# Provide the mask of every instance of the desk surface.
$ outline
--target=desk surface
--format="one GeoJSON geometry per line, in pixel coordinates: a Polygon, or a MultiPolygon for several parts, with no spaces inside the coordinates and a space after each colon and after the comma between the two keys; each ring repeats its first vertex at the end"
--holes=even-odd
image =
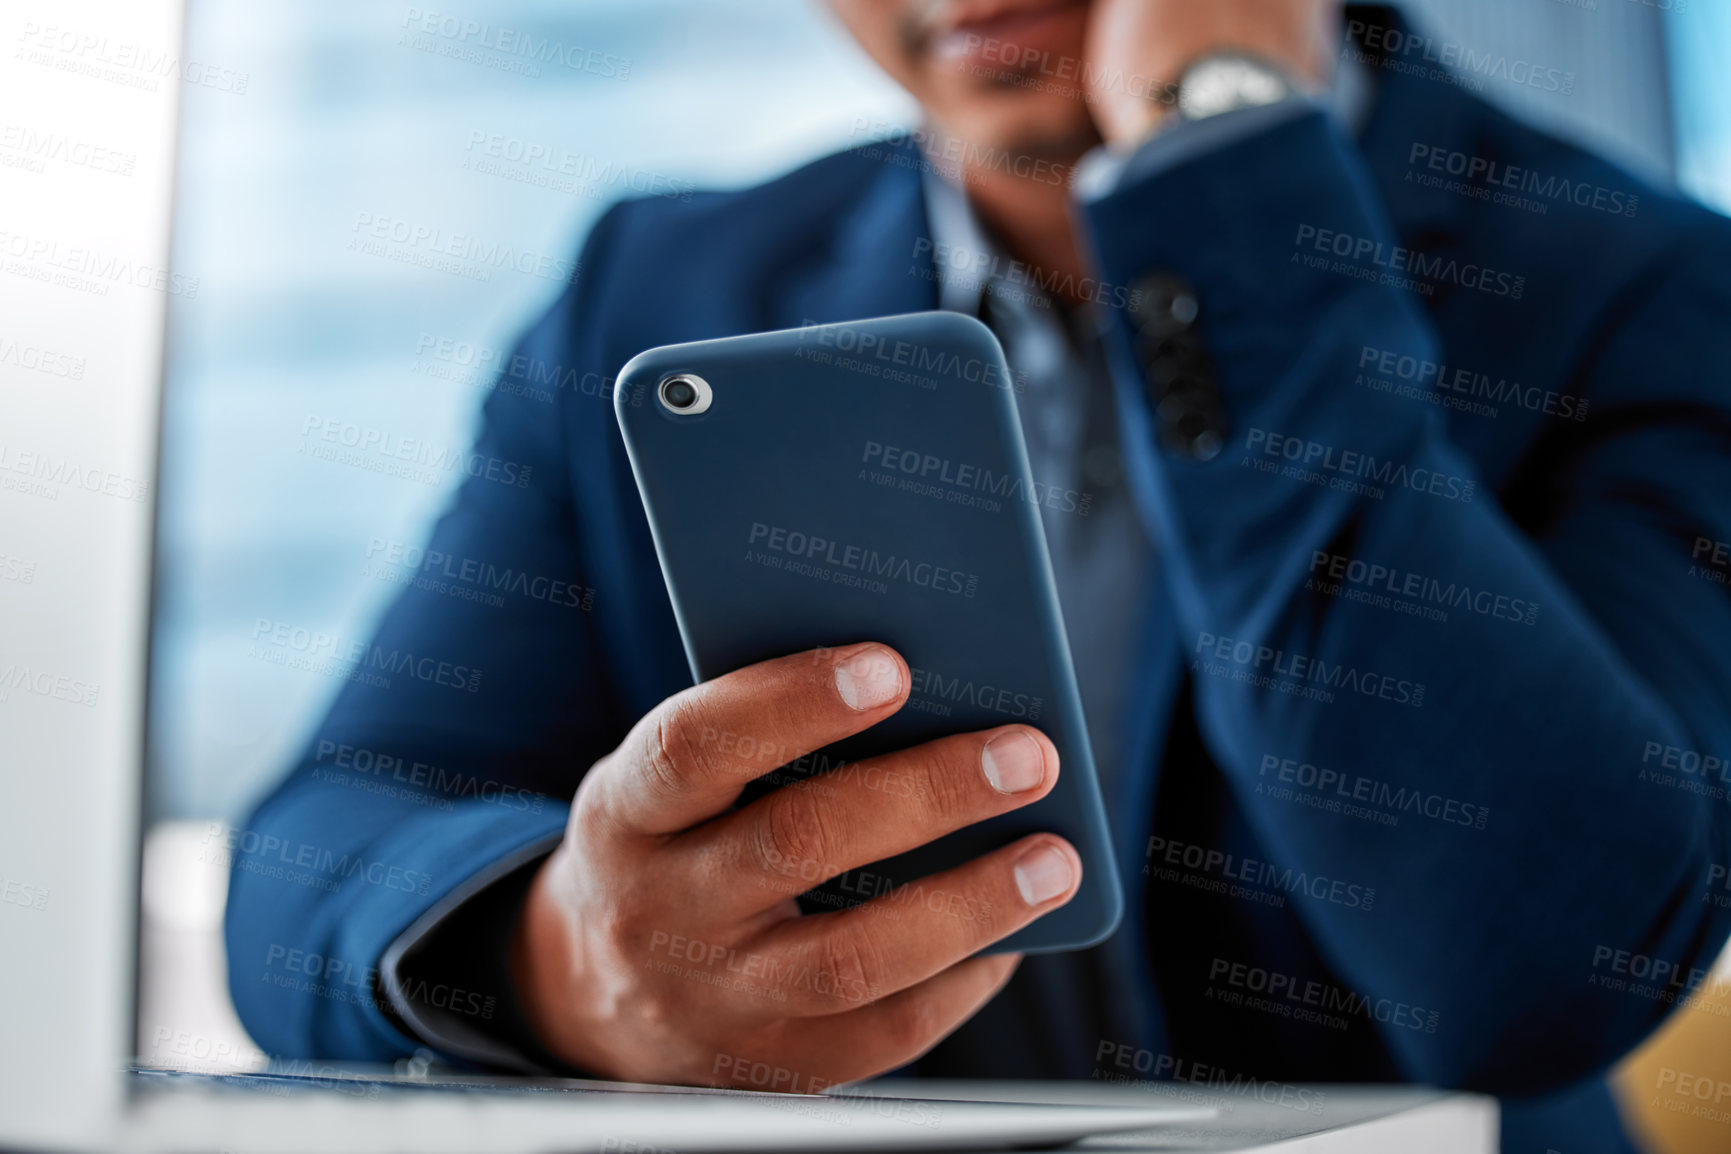
{"type": "Polygon", "coordinates": [[[1206,1105],[1220,1111],[1213,1121],[1138,1133],[1092,1138],[1068,1149],[1099,1154],[1210,1152],[1301,1152],[1324,1154],[1494,1154],[1498,1146],[1498,1106],[1493,1098],[1417,1087],[1389,1086],[1293,1085],[1264,1082],[1223,1087],[1147,1081],[1125,1084],[1077,1082],[883,1080],[868,1084],[869,1092],[929,1099],[1133,1106],[1152,1103],[1206,1105]]]}
{"type": "Polygon", "coordinates": [[[252,1154],[304,1154],[309,1148],[344,1154],[416,1149],[421,1154],[519,1154],[696,1151],[760,1154],[765,1151],[942,1149],[968,1154],[983,1140],[1040,1146],[1040,1141],[1086,1129],[1037,1106],[1143,1107],[1214,1108],[1214,1118],[1170,1122],[1156,1129],[1089,1138],[1065,1148],[1088,1154],[1266,1152],[1327,1154],[1491,1154],[1498,1144],[1495,1099],[1412,1087],[1301,1086],[1249,1081],[1232,1084],[885,1080],[835,1091],[842,1094],[988,1104],[940,1110],[945,1127],[898,1111],[919,1103],[851,1102],[816,1096],[694,1091],[553,1079],[516,1079],[484,1076],[416,1077],[371,1070],[324,1067],[300,1076],[266,1074],[218,1077],[149,1069],[134,1072],[134,1101],[117,1140],[102,1148],[144,1154],[224,1150],[252,1154]],[[993,1108],[990,1103],[1015,1103],[1025,1109],[993,1108]]]}

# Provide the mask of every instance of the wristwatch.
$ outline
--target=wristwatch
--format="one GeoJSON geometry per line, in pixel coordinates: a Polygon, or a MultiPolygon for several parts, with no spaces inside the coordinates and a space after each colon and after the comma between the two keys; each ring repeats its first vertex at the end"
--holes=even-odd
{"type": "Polygon", "coordinates": [[[1281,68],[1265,58],[1232,51],[1219,51],[1200,57],[1186,67],[1179,80],[1174,101],[1178,118],[1185,121],[1195,121],[1242,109],[1278,103],[1298,94],[1298,88],[1281,68]]]}

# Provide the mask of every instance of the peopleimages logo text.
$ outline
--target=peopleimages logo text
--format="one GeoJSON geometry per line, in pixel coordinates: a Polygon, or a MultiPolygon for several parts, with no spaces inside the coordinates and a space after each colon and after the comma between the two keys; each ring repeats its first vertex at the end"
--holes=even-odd
{"type": "Polygon", "coordinates": [[[1386,68],[1409,64],[1416,54],[1418,61],[1470,77],[1479,82],[1490,79],[1563,95],[1572,95],[1575,89],[1575,73],[1487,50],[1481,51],[1464,44],[1360,19],[1348,20],[1347,46],[1342,52],[1364,63],[1374,63],[1386,68]]]}
{"type": "MultiPolygon", "coordinates": [[[[986,494],[1086,517],[1091,509],[1093,495],[1030,480],[1026,482],[1008,468],[998,471],[972,464],[958,462],[929,453],[868,440],[864,445],[861,461],[867,465],[875,465],[915,483],[946,486],[959,499],[967,492],[986,494]]],[[[998,507],[994,501],[989,505],[995,512],[998,507]]]]}
{"type": "Polygon", "coordinates": [[[1399,785],[1270,753],[1262,755],[1259,766],[1259,777],[1266,778],[1272,775],[1276,782],[1351,802],[1360,802],[1398,812],[1411,812],[1440,822],[1483,830],[1488,822],[1489,808],[1414,787],[1399,785]]]}
{"type": "Polygon", "coordinates": [[[1044,706],[1041,696],[1023,693],[987,682],[978,682],[964,677],[947,677],[929,670],[915,667],[910,670],[912,682],[907,709],[950,716],[952,705],[962,704],[1012,717],[1038,721],[1044,706]]]}
{"type": "MultiPolygon", "coordinates": [[[[633,61],[626,57],[545,36],[539,37],[533,32],[409,5],[404,11],[401,26],[409,32],[429,37],[438,37],[454,45],[490,51],[530,66],[551,65],[620,81],[629,79],[633,61]]],[[[529,75],[539,75],[537,66],[529,75]]]]}
{"type": "Polygon", "coordinates": [[[1372,591],[1377,598],[1372,604],[1387,603],[1383,593],[1395,598],[1409,598],[1417,602],[1465,610],[1494,619],[1530,625],[1535,624],[1538,608],[1535,602],[1510,596],[1464,582],[1444,582],[1437,578],[1320,550],[1313,550],[1305,589],[1338,596],[1341,585],[1349,585],[1372,591]],[[1332,588],[1327,585],[1329,581],[1336,583],[1332,588]]]}
{"type": "Polygon", "coordinates": [[[1590,400],[1578,396],[1526,386],[1503,377],[1493,379],[1489,374],[1391,350],[1365,345],[1361,350],[1358,368],[1421,386],[1435,388],[1448,408],[1464,409],[1494,416],[1496,410],[1469,405],[1468,400],[1483,400],[1500,404],[1511,403],[1523,409],[1578,422],[1586,420],[1590,400]]]}
{"type": "Polygon", "coordinates": [[[1423,142],[1414,142],[1409,153],[1409,169],[1421,163],[1433,172],[1463,178],[1470,190],[1489,194],[1490,186],[1551,201],[1562,200],[1579,207],[1630,217],[1636,216],[1640,198],[1635,194],[1557,175],[1545,176],[1532,169],[1423,142]]]}
{"type": "Polygon", "coordinates": [[[1340,258],[1361,266],[1366,264],[1429,282],[1443,282],[1501,297],[1520,300],[1524,293],[1526,278],[1470,262],[1461,262],[1451,257],[1433,256],[1378,239],[1322,228],[1309,224],[1300,224],[1294,242],[1295,249],[1309,249],[1340,258]]]}
{"type": "Polygon", "coordinates": [[[1436,1034],[1440,1012],[1388,997],[1366,994],[1351,988],[1216,957],[1210,962],[1209,981],[1211,986],[1223,986],[1264,996],[1275,1004],[1290,1003],[1313,1008],[1325,1013],[1354,1017],[1430,1034],[1436,1034]]]}
{"type": "Polygon", "coordinates": [[[868,578],[899,581],[941,592],[974,596],[979,582],[978,576],[955,569],[892,554],[882,554],[873,549],[844,543],[817,535],[754,522],[749,531],[747,543],[806,562],[858,573],[868,578]]]}
{"type": "Polygon", "coordinates": [[[1466,503],[1471,503],[1475,490],[1475,480],[1422,467],[1410,467],[1405,463],[1352,450],[1340,450],[1328,444],[1253,426],[1247,431],[1245,450],[1276,457],[1311,468],[1371,482],[1383,486],[1408,489],[1466,503]]]}
{"type": "MultiPolygon", "coordinates": [[[[251,829],[238,829],[219,822],[207,823],[204,844],[216,852],[201,856],[201,862],[227,868],[240,858],[239,868],[257,873],[266,864],[307,871],[334,883],[358,878],[372,885],[407,893],[428,894],[432,878],[430,874],[375,858],[369,859],[361,852],[342,852],[306,842],[291,842],[275,835],[251,829]]],[[[298,882],[292,874],[284,875],[279,871],[275,876],[298,882]]],[[[336,892],[337,886],[331,885],[328,892],[336,892]]]]}
{"type": "Polygon", "coordinates": [[[404,674],[417,680],[470,692],[479,691],[482,671],[463,664],[393,648],[389,650],[375,643],[344,639],[337,635],[260,617],[256,619],[250,636],[255,643],[274,647],[282,652],[299,655],[310,662],[328,661],[338,666],[350,666],[357,670],[378,670],[386,673],[404,674]]]}
{"type": "Polygon", "coordinates": [[[868,329],[858,329],[849,325],[831,325],[806,318],[801,324],[799,339],[867,361],[878,361],[928,377],[957,379],[1022,392],[1013,370],[1007,374],[1000,362],[976,357],[964,357],[950,349],[929,347],[916,342],[885,336],[868,329]]]}
{"type": "Polygon", "coordinates": [[[465,475],[525,489],[530,483],[533,467],[469,450],[437,445],[428,441],[333,418],[308,415],[302,425],[303,442],[322,442],[335,448],[327,450],[316,444],[302,446],[303,454],[431,483],[442,481],[444,475],[460,470],[465,475]],[[350,450],[346,456],[339,450],[350,450]]]}
{"type": "Polygon", "coordinates": [[[1206,632],[1199,632],[1194,649],[1193,669],[1199,662],[1210,660],[1232,664],[1277,682],[1306,684],[1359,694],[1417,708],[1422,707],[1426,688],[1423,683],[1327,660],[1206,632]]]}

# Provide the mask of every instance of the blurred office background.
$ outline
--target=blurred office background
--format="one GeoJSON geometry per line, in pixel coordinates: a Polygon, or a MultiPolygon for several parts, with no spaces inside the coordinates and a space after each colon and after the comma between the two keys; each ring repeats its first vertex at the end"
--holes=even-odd
{"type": "MultiPolygon", "coordinates": [[[[363,641],[396,587],[366,573],[382,542],[419,543],[451,490],[325,461],[300,452],[308,421],[337,422],[457,450],[467,443],[487,380],[483,350],[501,350],[559,291],[557,280],[473,261],[425,268],[430,242],[365,242],[375,221],[399,236],[434,234],[530,254],[529,266],[569,257],[606,203],[638,189],[747,185],[913,118],[912,103],[878,74],[814,0],[503,0],[438,7],[364,0],[191,0],[185,56],[229,82],[185,87],[174,265],[198,281],[197,297],[173,300],[155,646],[140,1048],[147,1061],[238,1066],[260,1063],[226,1003],[218,929],[225,882],[223,836],[286,768],[341,681],[265,659],[253,639],[262,622],[363,641]],[[513,71],[508,54],[418,30],[432,12],[594,49],[597,66],[513,71]],[[525,154],[572,158],[557,187],[538,182],[525,154]]],[[[1435,34],[1576,74],[1570,95],[1488,83],[1484,94],[1661,182],[1731,211],[1731,89],[1717,69],[1731,45],[1731,4],[1723,0],[1431,0],[1406,6],[1435,34]]]]}

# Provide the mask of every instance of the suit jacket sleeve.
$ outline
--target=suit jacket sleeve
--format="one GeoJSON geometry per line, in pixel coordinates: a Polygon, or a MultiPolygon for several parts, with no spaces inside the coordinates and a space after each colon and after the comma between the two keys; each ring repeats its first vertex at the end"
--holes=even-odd
{"type": "MultiPolygon", "coordinates": [[[[1389,1048],[1412,1078],[1513,1094],[1562,1085],[1616,1060],[1707,974],[1731,924],[1709,889],[1731,857],[1724,770],[1700,773],[1731,750],[1731,597],[1706,569],[1701,542],[1731,541],[1731,417],[1725,409],[1728,230],[1704,212],[1591,326],[1577,381],[1594,405],[1587,421],[1541,441],[1512,482],[1523,502],[1510,508],[1451,438],[1437,406],[1354,385],[1366,347],[1443,361],[1437,330],[1412,291],[1373,279],[1423,273],[1472,283],[1477,272],[1428,268],[1403,258],[1363,160],[1322,115],[1310,113],[1090,203],[1086,219],[1107,281],[1135,285],[1158,273],[1189,284],[1230,430],[1210,461],[1156,448],[1156,419],[1136,388],[1122,391],[1129,434],[1149,447],[1131,468],[1169,569],[1202,733],[1264,845],[1287,866],[1375,883],[1373,918],[1298,893],[1295,907],[1343,983],[1373,1003],[1389,1048]],[[1337,556],[1470,592],[1444,623],[1365,605],[1321,585],[1337,556]],[[1391,827],[1351,814],[1371,796],[1380,807],[1431,809],[1391,827]]],[[[1497,306],[1523,310],[1545,332],[1548,303],[1503,280],[1453,291],[1507,293],[1497,306]]],[[[1115,346],[1127,378],[1144,370],[1125,316],[1115,346]]]]}
{"type": "MultiPolygon", "coordinates": [[[[397,572],[404,587],[363,652],[298,765],[236,835],[225,931],[231,992],[243,1022],[262,1048],[275,1055],[384,1060],[409,1053],[418,1045],[374,996],[380,960],[394,940],[450,893],[562,831],[569,798],[582,774],[623,732],[618,701],[599,658],[594,621],[606,608],[579,555],[564,431],[567,406],[604,404],[567,386],[590,372],[605,374],[580,318],[592,313],[615,217],[608,215],[592,230],[574,282],[516,349],[487,400],[474,450],[460,463],[467,475],[420,557],[397,572]]],[[[509,990],[463,990],[433,998],[447,1014],[469,1015],[482,1032],[509,990]]]]}

